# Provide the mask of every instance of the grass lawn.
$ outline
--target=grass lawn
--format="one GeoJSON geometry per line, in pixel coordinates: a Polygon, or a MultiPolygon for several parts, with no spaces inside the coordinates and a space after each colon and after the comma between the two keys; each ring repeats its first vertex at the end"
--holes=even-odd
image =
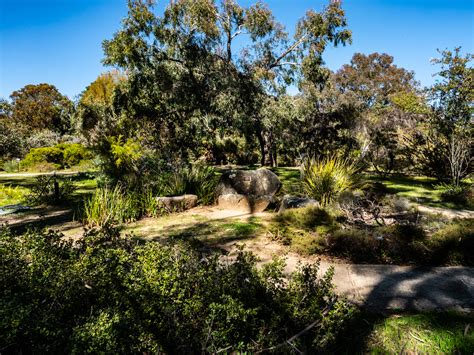
{"type": "Polygon", "coordinates": [[[474,350],[474,317],[451,313],[428,313],[391,315],[387,317],[373,314],[361,313],[355,319],[349,333],[344,340],[347,345],[341,349],[341,353],[401,354],[472,354],[474,350]]]}
{"type": "MultiPolygon", "coordinates": [[[[441,201],[441,191],[434,187],[439,183],[436,179],[427,177],[415,176],[392,176],[384,178],[374,175],[369,175],[368,179],[374,182],[378,181],[383,183],[391,194],[406,198],[412,202],[422,205],[433,207],[456,209],[465,209],[465,207],[449,202],[445,202],[441,201]]],[[[280,167],[272,169],[279,177],[283,185],[283,193],[298,195],[299,184],[300,180],[300,172],[298,168],[292,167],[280,167]]]]}
{"type": "MultiPolygon", "coordinates": [[[[30,188],[36,183],[36,177],[41,174],[21,174],[0,174],[0,206],[15,204],[28,204],[27,197],[30,192],[30,188]]],[[[85,173],[73,174],[59,172],[59,178],[69,178],[73,180],[76,189],[73,195],[75,198],[80,199],[87,195],[92,194],[97,186],[97,182],[95,178],[92,174],[85,173]]]]}

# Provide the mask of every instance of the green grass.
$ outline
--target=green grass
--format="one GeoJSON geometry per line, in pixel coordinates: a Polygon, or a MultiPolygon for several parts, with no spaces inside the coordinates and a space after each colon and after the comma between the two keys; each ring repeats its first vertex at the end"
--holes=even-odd
{"type": "MultiPolygon", "coordinates": [[[[467,207],[450,202],[445,202],[441,200],[441,190],[435,188],[439,183],[436,179],[427,177],[417,176],[391,176],[383,179],[375,175],[370,175],[366,177],[371,181],[377,181],[381,182],[388,188],[388,192],[395,195],[406,198],[412,202],[422,205],[433,207],[456,209],[464,209],[467,207]]],[[[293,195],[297,195],[301,194],[300,176],[300,172],[298,168],[290,167],[280,167],[271,169],[276,173],[282,182],[282,193],[288,193],[293,195]]]]}
{"type": "Polygon", "coordinates": [[[213,219],[200,215],[181,215],[171,214],[157,218],[141,220],[125,226],[124,233],[132,233],[137,236],[146,240],[174,240],[178,239],[191,240],[195,240],[211,247],[218,244],[233,241],[242,241],[259,235],[263,230],[262,222],[259,217],[251,216],[244,220],[237,220],[231,217],[220,219],[213,219]]]}
{"type": "Polygon", "coordinates": [[[441,190],[436,188],[439,183],[436,179],[427,177],[394,176],[383,179],[376,176],[371,176],[368,178],[372,181],[378,181],[383,183],[388,188],[388,192],[395,195],[406,198],[413,202],[423,205],[433,207],[455,209],[463,209],[466,207],[450,202],[445,202],[441,200],[441,190]]]}
{"type": "Polygon", "coordinates": [[[367,350],[371,353],[386,353],[397,354],[404,353],[445,354],[472,354],[474,351],[474,334],[473,329],[474,323],[474,319],[454,314],[438,314],[432,313],[426,314],[391,316],[376,323],[370,336],[367,343],[367,350]]]}

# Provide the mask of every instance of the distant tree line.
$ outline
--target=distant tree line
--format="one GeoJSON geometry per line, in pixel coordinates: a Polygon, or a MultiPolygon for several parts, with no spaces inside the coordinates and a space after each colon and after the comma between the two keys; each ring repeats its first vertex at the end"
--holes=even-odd
{"type": "Polygon", "coordinates": [[[113,176],[140,174],[147,169],[169,164],[184,164],[201,159],[211,164],[259,164],[267,166],[298,165],[305,156],[318,157],[336,153],[351,158],[380,175],[414,172],[458,183],[472,172],[474,79],[473,54],[462,54],[460,48],[442,51],[434,63],[440,67],[436,83],[430,88],[421,88],[413,72],[395,65],[393,57],[387,54],[355,54],[350,62],[334,73],[325,66],[323,54],[327,46],[346,45],[352,41],[341,2],[330,2],[321,12],[309,11],[299,20],[292,37],[264,3],[244,7],[231,0],[219,2],[211,0],[180,0],[172,2],[159,14],[151,1],[132,0],[122,26],[110,40],[104,41],[105,63],[117,69],[101,75],[73,103],[50,84],[28,85],[12,94],[9,101],[0,102],[0,153],[4,159],[24,155],[30,148],[57,143],[66,135],[85,142],[101,159],[103,169],[113,176]],[[286,89],[296,85],[299,94],[289,95],[286,89]]]}

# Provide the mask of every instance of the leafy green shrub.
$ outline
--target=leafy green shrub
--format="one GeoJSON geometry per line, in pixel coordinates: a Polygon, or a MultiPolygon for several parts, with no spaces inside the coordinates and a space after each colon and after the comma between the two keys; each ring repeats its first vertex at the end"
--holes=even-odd
{"type": "Polygon", "coordinates": [[[454,184],[441,184],[436,186],[437,189],[441,191],[441,199],[445,202],[451,202],[459,205],[473,207],[474,205],[474,190],[472,186],[468,184],[452,185],[454,184]]]}
{"type": "Polygon", "coordinates": [[[332,271],[318,278],[318,264],[302,266],[285,281],[283,274],[284,261],[278,259],[260,269],[256,268],[256,257],[241,251],[233,262],[222,262],[217,255],[204,255],[183,244],[165,246],[158,243],[141,243],[129,238],[121,238],[118,230],[106,225],[101,229],[91,229],[74,245],[54,232],[42,233],[32,232],[16,237],[4,233],[0,236],[0,347],[3,351],[13,353],[174,353],[257,352],[274,346],[283,353],[298,349],[305,352],[329,351],[352,314],[352,306],[336,297],[331,281],[332,271]],[[288,344],[287,340],[295,334],[300,334],[288,344]]]}
{"type": "Polygon", "coordinates": [[[88,160],[92,158],[91,154],[83,145],[76,143],[62,143],[51,147],[33,148],[25,157],[21,163],[21,167],[28,170],[34,170],[40,167],[49,166],[54,170],[69,168],[78,164],[85,160],[88,160]]]}
{"type": "Polygon", "coordinates": [[[318,160],[314,159],[308,159],[302,164],[301,175],[303,188],[306,194],[320,202],[323,207],[333,202],[342,192],[360,187],[364,184],[363,178],[355,164],[346,159],[335,156],[331,157],[323,158],[318,160]]]}

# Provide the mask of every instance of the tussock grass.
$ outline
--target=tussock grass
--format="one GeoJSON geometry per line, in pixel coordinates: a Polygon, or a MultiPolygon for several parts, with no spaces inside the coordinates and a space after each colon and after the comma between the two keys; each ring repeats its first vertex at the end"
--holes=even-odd
{"type": "Polygon", "coordinates": [[[334,201],[342,192],[355,189],[361,187],[364,183],[363,175],[359,173],[359,169],[356,164],[346,159],[335,156],[319,159],[309,159],[304,162],[301,169],[301,174],[303,189],[307,195],[317,200],[324,207],[334,201]]]}

